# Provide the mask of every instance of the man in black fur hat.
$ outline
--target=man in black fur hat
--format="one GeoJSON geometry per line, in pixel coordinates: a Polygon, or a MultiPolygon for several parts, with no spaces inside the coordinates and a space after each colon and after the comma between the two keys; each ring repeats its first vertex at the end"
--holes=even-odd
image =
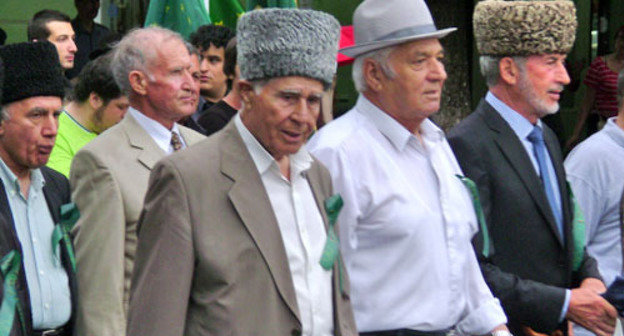
{"type": "Polygon", "coordinates": [[[14,44],[0,48],[0,56],[4,61],[5,78],[0,117],[0,213],[0,254],[4,287],[2,294],[2,313],[8,312],[8,325],[0,324],[11,336],[52,335],[71,335],[74,303],[73,253],[68,235],[61,225],[61,206],[70,202],[69,184],[64,176],[44,166],[47,162],[55,141],[64,90],[64,82],[58,57],[54,46],[48,42],[14,44]],[[5,311],[5,303],[9,309],[5,311]]]}

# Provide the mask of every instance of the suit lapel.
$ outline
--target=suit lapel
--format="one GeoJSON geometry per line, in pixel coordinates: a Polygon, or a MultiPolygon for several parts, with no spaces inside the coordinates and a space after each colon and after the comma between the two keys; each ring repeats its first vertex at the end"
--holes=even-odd
{"type": "Polygon", "coordinates": [[[234,182],[228,195],[248,232],[256,244],[266,263],[278,290],[283,300],[300,322],[301,321],[298,309],[293,282],[280,230],[270,202],[260,176],[233,122],[229,122],[223,134],[224,139],[221,145],[221,170],[223,174],[231,178],[234,182]]]}
{"type": "MultiPolygon", "coordinates": [[[[179,125],[179,128],[180,134],[184,140],[187,146],[191,146],[205,138],[205,136],[195,132],[191,129],[181,125],[179,125]]],[[[192,118],[188,119],[192,121],[192,118]]]]}
{"type": "Polygon", "coordinates": [[[138,150],[137,160],[149,170],[151,170],[160,159],[166,155],[166,154],[155,142],[151,137],[132,116],[130,113],[127,113],[119,125],[122,125],[127,136],[128,137],[130,146],[138,150]]]}
{"type": "Polygon", "coordinates": [[[556,222],[540,179],[524,147],[512,129],[498,113],[486,102],[482,100],[478,109],[482,114],[486,124],[493,132],[493,137],[496,143],[503,155],[510,163],[525,186],[540,211],[548,223],[553,233],[557,238],[560,244],[563,246],[563,240],[559,233],[556,222]]]}

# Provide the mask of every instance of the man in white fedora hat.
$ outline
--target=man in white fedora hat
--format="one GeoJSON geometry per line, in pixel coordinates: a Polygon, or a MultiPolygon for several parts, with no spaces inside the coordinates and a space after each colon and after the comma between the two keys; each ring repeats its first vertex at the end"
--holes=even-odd
{"type": "Polygon", "coordinates": [[[567,185],[561,154],[556,136],[539,118],[558,112],[560,93],[570,80],[564,65],[566,56],[573,46],[577,27],[575,6],[572,1],[488,1],[480,1],[475,8],[473,22],[475,38],[480,55],[481,71],[490,90],[474,112],[449,132],[449,141],[465,173],[477,183],[491,237],[487,242],[474,240],[478,250],[489,244],[494,250],[491,255],[480,259],[483,274],[493,293],[499,298],[509,318],[509,327],[515,335],[531,335],[535,332],[567,336],[568,319],[586,327],[599,336],[612,335],[617,311],[599,294],[605,291],[595,260],[586,253],[584,242],[584,221],[580,221],[567,185]]]}
{"type": "Polygon", "coordinates": [[[339,217],[341,247],[351,282],[352,303],[360,335],[399,335],[442,336],[451,333],[474,335],[483,335],[494,331],[498,335],[509,335],[503,310],[484,282],[470,239],[478,230],[479,224],[470,191],[460,178],[462,173],[441,130],[427,118],[439,110],[442,88],[447,76],[443,65],[444,51],[439,40],[457,28],[437,29],[424,0],[365,0],[356,10],[353,18],[355,45],[339,52],[354,58],[353,78],[360,95],[354,108],[345,115],[322,128],[309,142],[308,148],[330,171],[335,191],[342,195],[344,206],[339,217]]]}

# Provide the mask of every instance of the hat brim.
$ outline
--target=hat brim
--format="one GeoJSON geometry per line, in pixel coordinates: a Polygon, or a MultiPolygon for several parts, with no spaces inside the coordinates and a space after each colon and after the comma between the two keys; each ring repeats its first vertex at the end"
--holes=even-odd
{"type": "Polygon", "coordinates": [[[413,35],[400,38],[380,41],[374,41],[341,49],[338,51],[346,56],[354,58],[365,53],[383,48],[416,40],[432,38],[441,38],[458,29],[455,27],[451,27],[432,32],[430,33],[413,35]]]}

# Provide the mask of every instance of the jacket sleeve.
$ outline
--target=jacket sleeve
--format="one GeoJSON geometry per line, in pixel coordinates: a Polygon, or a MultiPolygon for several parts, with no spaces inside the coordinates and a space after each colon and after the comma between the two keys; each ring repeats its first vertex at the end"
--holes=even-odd
{"type": "MultiPolygon", "coordinates": [[[[488,259],[481,254],[483,243],[482,236],[479,232],[473,241],[477,253],[479,257],[479,263],[485,280],[494,295],[500,300],[505,311],[510,320],[529,326],[538,332],[548,333],[558,328],[561,313],[565,298],[565,289],[526,279],[521,278],[514,274],[502,270],[491,261],[496,255],[495,247],[496,243],[490,236],[491,254],[488,259]]],[[[488,170],[493,164],[481,155],[484,151],[478,151],[473,144],[475,140],[460,136],[450,136],[448,140],[465,175],[470,178],[477,184],[487,225],[492,233],[490,216],[492,211],[492,194],[489,187],[490,184],[488,170]]]]}
{"type": "Polygon", "coordinates": [[[105,336],[119,336],[125,334],[125,312],[123,300],[124,284],[124,249],[126,220],[122,196],[118,183],[109,168],[91,152],[81,149],[73,160],[70,177],[72,189],[72,197],[80,212],[80,217],[73,231],[77,268],[78,290],[78,306],[76,322],[76,335],[105,336]]]}
{"type": "Polygon", "coordinates": [[[144,209],[139,222],[139,239],[133,276],[127,330],[127,335],[176,336],[182,336],[184,333],[195,262],[190,214],[186,192],[180,175],[168,158],[158,163],[151,174],[148,191],[145,198],[144,209]]]}

